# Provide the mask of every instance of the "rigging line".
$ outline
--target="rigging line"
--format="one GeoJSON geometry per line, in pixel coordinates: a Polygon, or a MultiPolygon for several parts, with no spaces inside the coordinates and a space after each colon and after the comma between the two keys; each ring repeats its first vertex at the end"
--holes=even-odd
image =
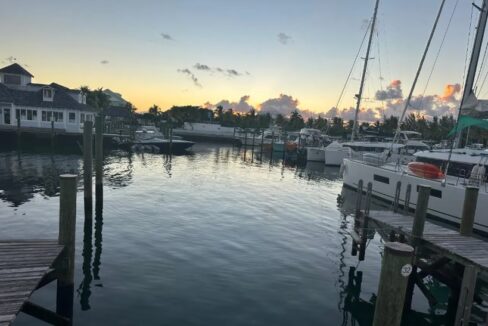
{"type": "Polygon", "coordinates": [[[419,76],[421,71],[430,46],[431,42],[436,30],[438,22],[440,17],[446,0],[442,0],[440,7],[430,34],[428,40],[428,41],[423,54],[419,65],[412,85],[408,96],[405,102],[405,105],[400,118],[398,121],[398,125],[389,152],[390,156],[393,149],[393,146],[396,142],[398,140],[401,128],[401,124],[404,118],[406,112],[410,104],[411,99],[419,76]]]}
{"type": "MultiPolygon", "coordinates": [[[[483,69],[485,65],[487,55],[488,45],[488,41],[485,45],[485,48],[482,61],[478,73],[475,83],[474,89],[476,90],[476,95],[479,95],[486,79],[486,74],[485,76],[482,83],[482,84],[478,91],[478,83],[483,71],[483,69]]],[[[488,73],[488,69],[486,73],[487,75],[488,73]]]]}
{"type": "Polygon", "coordinates": [[[452,20],[458,5],[459,1],[460,0],[456,0],[456,2],[454,6],[445,31],[439,47],[434,61],[426,83],[422,94],[421,101],[419,107],[421,110],[423,107],[424,97],[434,71],[439,57],[448,33],[452,20]]]}
{"type": "Polygon", "coordinates": [[[469,27],[468,34],[466,51],[465,55],[465,59],[463,77],[463,87],[464,89],[466,76],[467,70],[467,65],[469,53],[471,35],[473,16],[474,7],[472,4],[471,9],[470,22],[469,27]]]}
{"type": "MultiPolygon", "coordinates": [[[[383,78],[381,66],[380,46],[379,34],[378,29],[376,32],[377,42],[377,46],[378,64],[379,76],[380,86],[380,90],[383,91],[383,78]]],[[[385,102],[382,98],[381,103],[381,113],[383,113],[385,108],[385,102]]]]}
{"type": "Polygon", "coordinates": [[[371,26],[371,20],[370,20],[367,28],[366,29],[365,33],[361,42],[361,44],[358,50],[350,70],[342,89],[338,100],[336,104],[336,109],[339,109],[339,105],[341,101],[348,83],[352,74],[353,71],[358,58],[359,58],[360,53],[365,41],[368,34],[369,29],[371,26]]]}
{"type": "Polygon", "coordinates": [[[481,69],[482,70],[484,68],[487,55],[488,45],[488,41],[485,46],[485,49],[481,66],[476,83],[475,89],[477,90],[476,95],[479,97],[486,81],[488,74],[488,69],[486,72],[480,87],[479,88],[477,87],[478,81],[482,73],[481,69]]]}

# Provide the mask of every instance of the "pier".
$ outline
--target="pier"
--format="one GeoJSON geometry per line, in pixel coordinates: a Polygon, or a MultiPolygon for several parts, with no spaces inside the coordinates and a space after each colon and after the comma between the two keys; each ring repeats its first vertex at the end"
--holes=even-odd
{"type": "Polygon", "coordinates": [[[74,270],[74,253],[76,214],[76,175],[60,175],[60,203],[59,236],[57,240],[53,239],[33,240],[0,240],[0,326],[10,325],[15,319],[19,312],[23,312],[50,324],[57,325],[71,325],[73,312],[74,270]],[[29,300],[34,291],[50,283],[57,280],[56,313],[34,303],[29,300]]]}
{"type": "MultiPolygon", "coordinates": [[[[417,205],[414,216],[398,212],[398,203],[393,203],[394,211],[370,211],[372,184],[368,183],[365,204],[362,203],[363,191],[363,181],[359,180],[354,229],[351,233],[353,243],[351,252],[353,256],[359,254],[359,261],[364,260],[368,237],[371,237],[371,230],[378,232],[385,242],[381,272],[373,325],[401,325],[403,315],[410,310],[414,289],[416,285],[431,305],[436,303],[436,299],[424,285],[423,279],[429,275],[450,287],[451,294],[446,315],[450,317],[447,325],[469,325],[474,302],[480,303],[485,300],[482,293],[477,292],[477,281],[488,275],[488,241],[472,235],[476,202],[473,198],[473,194],[477,194],[477,189],[467,186],[462,219],[458,230],[428,221],[426,221],[428,202],[430,195],[430,186],[419,186],[417,205]],[[363,204],[365,209],[361,210],[363,204]]],[[[484,323],[488,323],[488,314],[484,314],[484,323]]]]}

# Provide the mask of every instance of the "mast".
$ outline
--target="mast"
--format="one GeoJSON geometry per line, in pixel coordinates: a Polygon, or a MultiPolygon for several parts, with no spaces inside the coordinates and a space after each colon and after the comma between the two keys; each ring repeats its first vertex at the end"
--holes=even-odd
{"type": "Polygon", "coordinates": [[[442,0],[441,4],[439,9],[433,26],[430,34],[423,54],[419,65],[412,85],[407,98],[405,102],[403,111],[399,120],[398,121],[397,128],[390,149],[391,154],[394,145],[398,139],[401,129],[401,124],[403,120],[407,110],[410,104],[413,94],[426,57],[428,53],[429,48],[434,35],[446,0],[442,0]]]}
{"type": "Polygon", "coordinates": [[[361,80],[359,92],[356,96],[357,100],[356,105],[355,115],[353,128],[351,136],[351,141],[353,141],[357,133],[358,123],[358,117],[363,90],[366,72],[367,72],[367,67],[371,48],[372,40],[374,33],[375,26],[378,8],[379,0],[376,0],[373,17],[372,20],[370,33],[368,43],[366,55],[361,80]]]}
{"type": "MultiPolygon", "coordinates": [[[[468,99],[474,94],[473,87],[475,77],[481,49],[486,26],[487,22],[488,12],[488,0],[483,0],[482,6],[481,8],[477,6],[473,3],[473,7],[474,6],[480,11],[480,15],[478,25],[476,29],[476,33],[469,65],[462,97],[459,109],[456,127],[457,129],[459,122],[463,106],[468,99]]],[[[459,132],[456,137],[455,144],[456,147],[459,147],[461,143],[461,138],[462,132],[459,132]]]]}

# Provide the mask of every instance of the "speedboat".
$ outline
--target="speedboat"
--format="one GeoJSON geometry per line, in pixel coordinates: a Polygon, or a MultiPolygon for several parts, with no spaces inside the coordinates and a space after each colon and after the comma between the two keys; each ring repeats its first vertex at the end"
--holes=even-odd
{"type": "Polygon", "coordinates": [[[194,142],[183,140],[179,137],[178,138],[172,137],[172,139],[167,139],[156,127],[152,126],[144,126],[135,131],[135,139],[133,142],[134,145],[139,146],[157,147],[159,151],[166,152],[180,152],[184,151],[194,145],[194,142]]]}

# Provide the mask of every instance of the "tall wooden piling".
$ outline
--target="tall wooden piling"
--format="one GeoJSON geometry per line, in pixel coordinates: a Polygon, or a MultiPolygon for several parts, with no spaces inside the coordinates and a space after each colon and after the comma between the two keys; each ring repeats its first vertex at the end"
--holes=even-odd
{"type": "Polygon", "coordinates": [[[76,175],[65,174],[60,176],[60,199],[59,222],[59,231],[58,244],[65,246],[62,259],[59,264],[59,273],[57,281],[57,289],[56,312],[60,315],[65,317],[72,318],[73,310],[74,275],[75,253],[76,216],[76,207],[77,179],[76,175]]]}
{"type": "Polygon", "coordinates": [[[357,189],[356,209],[355,213],[356,215],[356,217],[360,215],[360,212],[362,204],[363,188],[363,181],[361,178],[358,182],[357,189]]]}
{"type": "Polygon", "coordinates": [[[51,129],[50,136],[51,146],[54,146],[55,133],[54,130],[54,122],[52,119],[51,124],[51,129]]]}
{"type": "Polygon", "coordinates": [[[470,321],[471,311],[475,292],[476,280],[477,282],[478,269],[472,265],[468,265],[464,267],[463,277],[461,285],[460,292],[454,325],[458,326],[459,325],[467,326],[470,325],[470,321]]]}
{"type": "Polygon", "coordinates": [[[414,249],[409,245],[397,242],[386,242],[384,248],[384,253],[381,271],[374,316],[373,326],[400,326],[403,312],[404,302],[407,285],[408,277],[410,273],[414,249]]]}
{"type": "Polygon", "coordinates": [[[410,204],[410,200],[411,194],[412,185],[410,184],[408,184],[406,190],[404,206],[404,211],[407,213],[409,213],[410,207],[409,209],[410,204]]]}
{"type": "Polygon", "coordinates": [[[95,172],[96,176],[95,181],[96,186],[95,188],[96,202],[96,206],[100,206],[103,205],[103,124],[102,115],[96,117],[95,124],[95,172]]]}
{"type": "Polygon", "coordinates": [[[92,143],[93,139],[92,122],[90,121],[84,121],[83,145],[84,167],[84,198],[85,210],[92,211],[92,176],[92,143]]]}
{"type": "Polygon", "coordinates": [[[460,234],[467,236],[472,235],[473,231],[474,219],[476,211],[477,203],[479,188],[471,186],[467,186],[465,190],[465,196],[464,201],[461,221],[460,228],[460,234]]]}
{"type": "Polygon", "coordinates": [[[398,211],[398,207],[400,198],[401,186],[401,181],[398,181],[396,185],[394,201],[393,206],[393,211],[396,212],[398,211]]]}
{"type": "Polygon", "coordinates": [[[413,243],[417,243],[419,239],[423,236],[424,227],[426,218],[431,187],[424,185],[418,185],[418,195],[416,207],[414,220],[412,229],[413,243]]]}

